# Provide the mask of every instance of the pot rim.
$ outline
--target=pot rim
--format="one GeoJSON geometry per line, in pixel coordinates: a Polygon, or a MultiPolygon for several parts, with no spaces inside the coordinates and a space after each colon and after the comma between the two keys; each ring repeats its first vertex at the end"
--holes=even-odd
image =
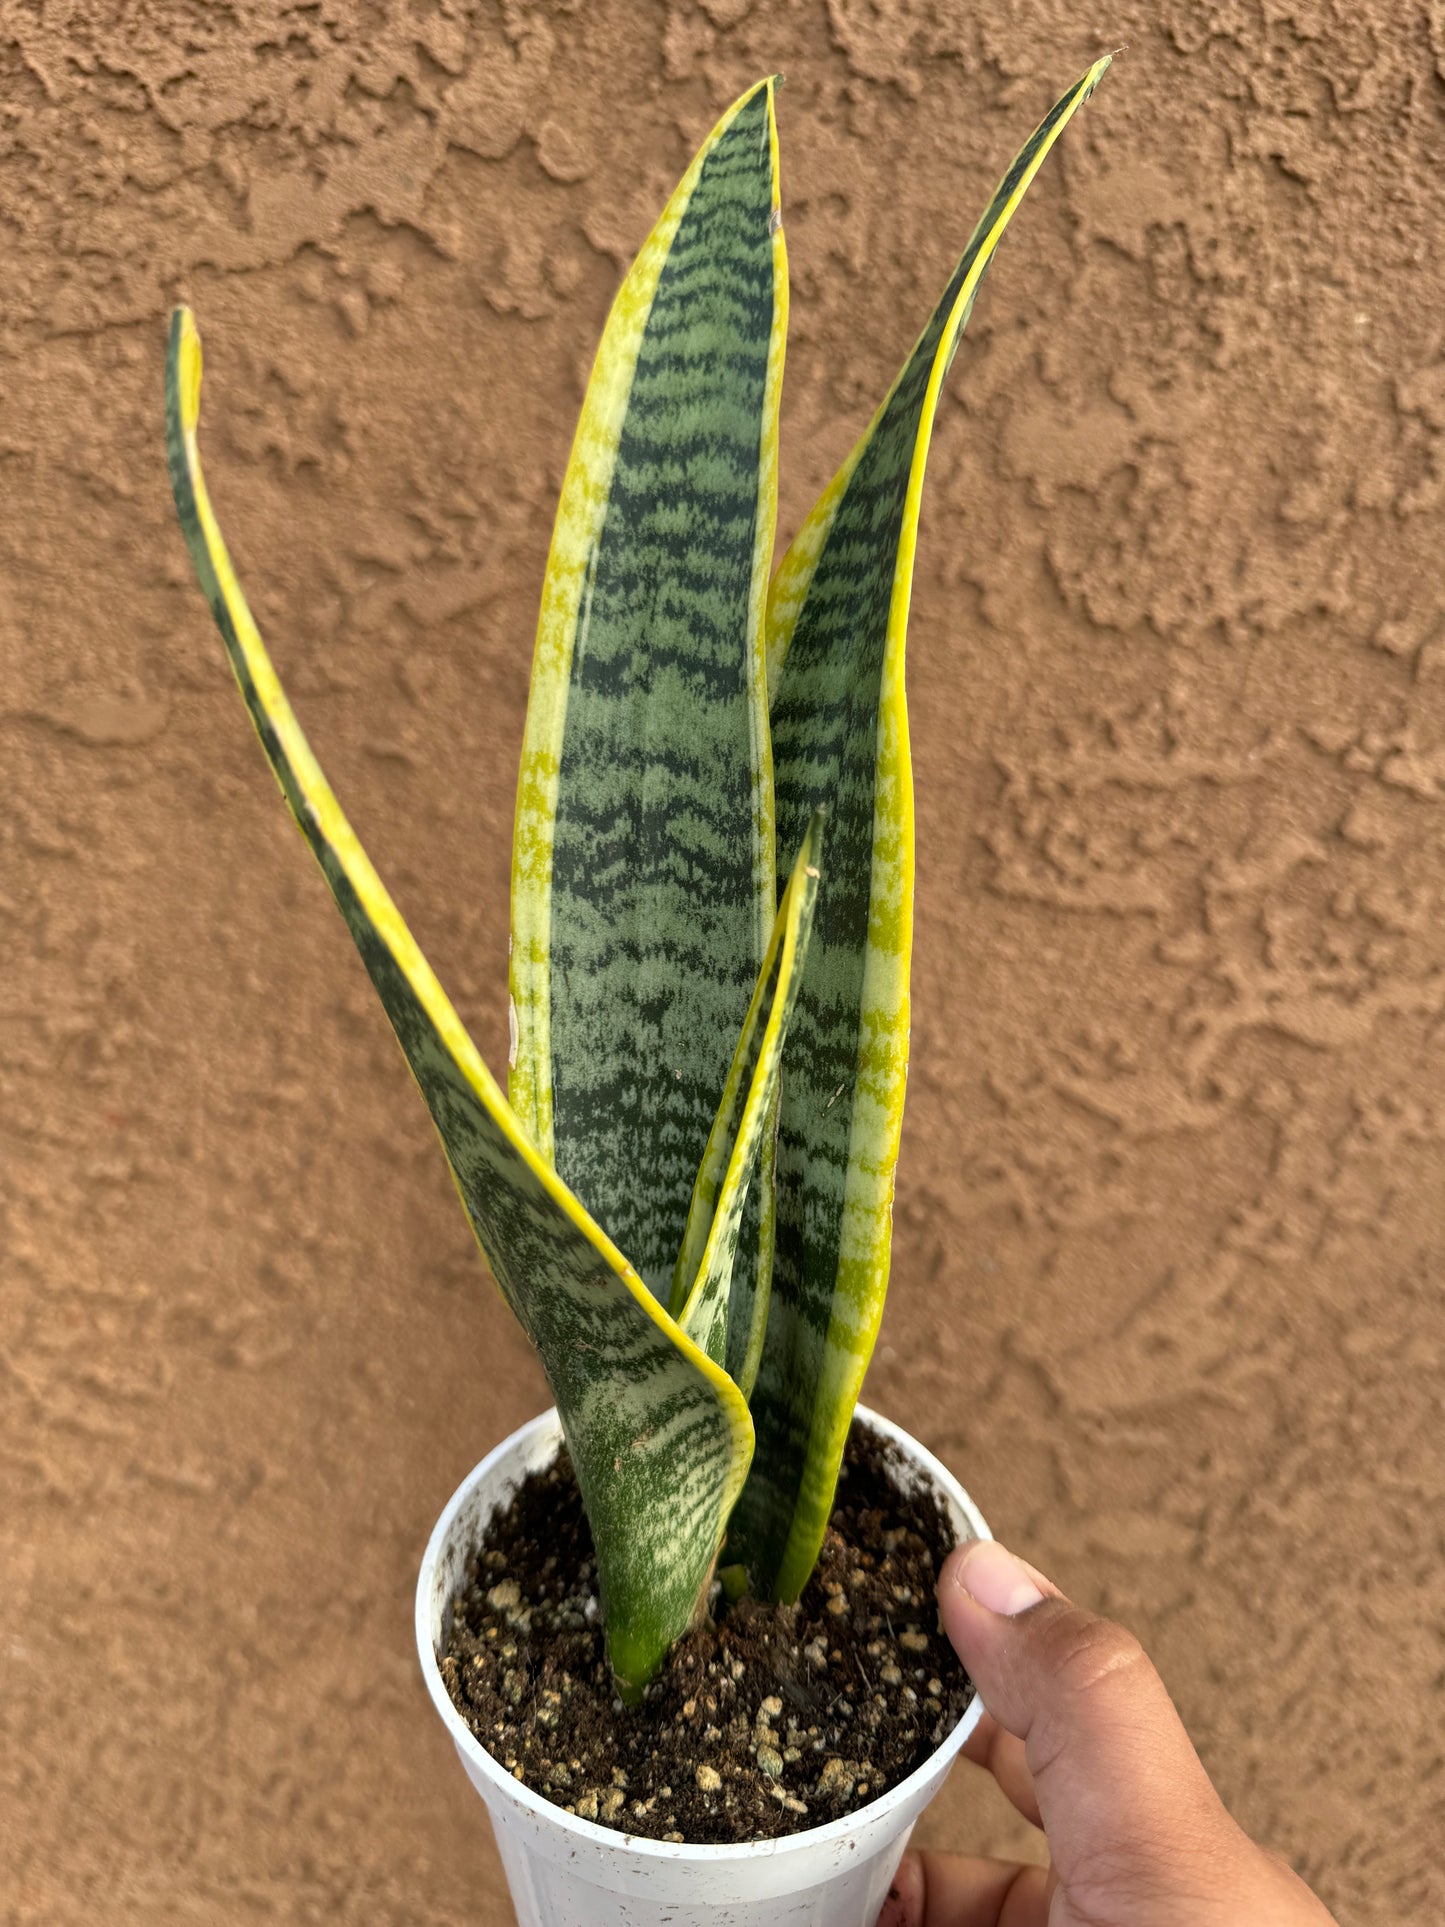
{"type": "MultiPolygon", "coordinates": [[[[473,1468],[449,1500],[432,1532],[421,1564],[416,1595],[415,1626],[422,1673],[431,1698],[455,1746],[507,1802],[525,1809],[540,1823],[576,1837],[591,1848],[665,1861],[684,1859],[717,1865],[810,1850],[847,1839],[865,1825],[882,1818],[888,1808],[904,1806],[920,1782],[957,1754],[984,1711],[978,1691],[953,1729],[914,1771],[875,1800],[825,1824],[766,1840],[725,1843],[670,1842],[632,1834],[578,1817],[515,1778],[476,1738],[459,1714],[442,1679],[430,1629],[435,1573],[455,1518],[477,1488],[544,1428],[554,1428],[561,1440],[560,1421],[555,1406],[514,1431],[473,1468]]],[[[894,1444],[953,1510],[964,1515],[973,1538],[992,1539],[992,1533],[970,1496],[946,1467],[900,1426],[860,1403],[854,1413],[869,1429],[894,1444]]]]}

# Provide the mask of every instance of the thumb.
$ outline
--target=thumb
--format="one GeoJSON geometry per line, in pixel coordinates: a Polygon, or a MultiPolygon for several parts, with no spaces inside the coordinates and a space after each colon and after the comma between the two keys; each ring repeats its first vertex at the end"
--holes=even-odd
{"type": "Polygon", "coordinates": [[[1070,1603],[1047,1579],[993,1541],[974,1541],[954,1551],[939,1578],[939,1605],[944,1628],[996,1722],[1023,1740],[1055,1868],[1065,1889],[1076,1900],[1088,1889],[1178,1892],[1196,1862],[1200,1876],[1195,1891],[1217,1889],[1225,1860],[1247,1847],[1205,1773],[1162,1681],[1131,1633],[1070,1603]]]}

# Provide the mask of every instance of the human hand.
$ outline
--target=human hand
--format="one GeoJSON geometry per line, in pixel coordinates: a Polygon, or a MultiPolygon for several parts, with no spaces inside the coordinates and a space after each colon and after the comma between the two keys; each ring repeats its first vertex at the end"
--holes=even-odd
{"type": "Polygon", "coordinates": [[[879,1927],[1333,1927],[1332,1917],[1283,1861],[1253,1844],[1229,1815],[1207,1776],[1161,1679],[1135,1639],[1122,1628],[1074,1606],[1041,1574],[992,1541],[976,1541],[958,1549],[944,1566],[938,1587],[941,1622],[989,1709],[962,1751],[988,1770],[1021,1813],[1047,1834],[1051,1868],[925,1852],[906,1855],[879,1919],[879,1927]]]}

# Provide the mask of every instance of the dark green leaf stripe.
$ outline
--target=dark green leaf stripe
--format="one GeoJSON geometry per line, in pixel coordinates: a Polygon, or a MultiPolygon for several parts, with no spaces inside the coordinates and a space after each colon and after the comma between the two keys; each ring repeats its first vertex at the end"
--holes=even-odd
{"type": "Polygon", "coordinates": [[[727,1559],[747,1564],[756,1587],[792,1599],[812,1570],[827,1522],[848,1427],[878,1327],[888,1271],[893,1183],[906,1075],[913,878],[912,794],[903,677],[904,642],[924,466],[941,381],[996,243],[1056,136],[1105,71],[1101,61],[1056,105],[1012,164],[886,401],[781,564],[770,601],[768,653],[779,839],[796,838],[819,800],[829,803],[829,856],[790,1037],[783,1087],[777,1163],[776,1250],[766,1339],[751,1403],[758,1438],[753,1468],[728,1534],[727,1559]]]}
{"type": "Polygon", "coordinates": [[[741,1393],[661,1309],[632,1268],[534,1148],[487,1069],[353,834],[293,715],[241,592],[206,492],[196,445],[200,379],[200,346],[188,311],[178,309],[172,324],[167,376],[168,457],[181,525],[254,725],[288,804],[336,899],[437,1126],[456,1184],[495,1277],[542,1358],[559,1409],[595,1539],[613,1665],[625,1691],[639,1691],[697,1606],[747,1463],[752,1434],[741,1393]]]}
{"type": "MultiPolygon", "coordinates": [[[[515,844],[513,992],[518,1028],[517,1103],[560,1175],[664,1298],[683,1236],[692,1187],[773,922],[777,898],[762,643],[773,520],[776,404],[783,324],[771,82],[746,94],[709,138],[620,295],[604,337],[562,498],[539,631],[515,844]]],[[[757,1270],[757,1251],[739,1253],[738,1266],[757,1270]]]]}
{"type": "MultiPolygon", "coordinates": [[[[735,1261],[745,1222],[745,1207],[764,1145],[776,1129],[776,1101],[785,1042],[810,937],[823,840],[823,812],[813,815],[792,871],[693,1190],[686,1230],[674,1273],[671,1305],[681,1327],[728,1372],[745,1396],[751,1387],[761,1346],[770,1282],[770,1250],[764,1250],[762,1266],[738,1266],[735,1261]]],[[[771,1166],[763,1172],[763,1182],[771,1182],[771,1166]]]]}

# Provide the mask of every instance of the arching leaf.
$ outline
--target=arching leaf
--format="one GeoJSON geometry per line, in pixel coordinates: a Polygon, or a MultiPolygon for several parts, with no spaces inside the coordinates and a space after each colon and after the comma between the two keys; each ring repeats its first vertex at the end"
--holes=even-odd
{"type": "Polygon", "coordinates": [[[727,1559],[746,1563],[757,1588],[795,1598],[817,1560],[854,1407],[877,1332],[888,1274],[893,1186],[906,1079],[913,888],[913,800],[904,687],[904,647],[926,456],[942,383],[990,257],[1046,154],[1109,65],[1102,59],[1054,106],[1009,168],[922,334],[875,418],[817,504],[779,566],[770,594],[767,643],[779,838],[796,838],[820,800],[829,803],[829,857],[792,1027],[783,1086],[777,1163],[776,1248],[766,1339],[751,1402],[758,1442],[752,1470],[729,1532],[727,1559]]]}
{"type": "Polygon", "coordinates": [[[744,1400],[727,1375],[678,1327],[524,1133],[362,849],[305,740],[246,604],[207,494],[197,446],[202,351],[192,317],[184,308],[173,316],[167,372],[168,457],[182,529],[246,704],[283,795],[337,902],[434,1119],[461,1198],[499,1286],[539,1353],[557,1402],[594,1538],[612,1663],[624,1692],[638,1693],[697,1606],[749,1459],[753,1436],[744,1400]]]}

